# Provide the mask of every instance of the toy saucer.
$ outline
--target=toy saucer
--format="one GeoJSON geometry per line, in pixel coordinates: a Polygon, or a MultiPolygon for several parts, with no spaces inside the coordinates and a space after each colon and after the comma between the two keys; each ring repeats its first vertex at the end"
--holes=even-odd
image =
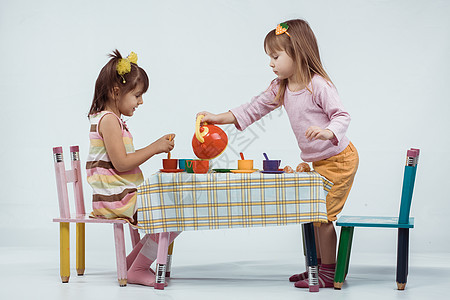
{"type": "Polygon", "coordinates": [[[257,169],[247,170],[241,170],[237,169],[235,170],[231,170],[232,173],[252,173],[256,171],[257,171],[257,169]]]}
{"type": "Polygon", "coordinates": [[[160,172],[165,173],[174,173],[183,172],[186,170],[182,169],[160,169],[160,172]]]}
{"type": "Polygon", "coordinates": [[[213,169],[213,171],[215,171],[217,173],[228,173],[232,171],[232,169],[213,169]]]}
{"type": "Polygon", "coordinates": [[[259,171],[262,173],[269,174],[280,174],[285,172],[283,170],[279,170],[267,171],[261,170],[263,171],[259,171]]]}

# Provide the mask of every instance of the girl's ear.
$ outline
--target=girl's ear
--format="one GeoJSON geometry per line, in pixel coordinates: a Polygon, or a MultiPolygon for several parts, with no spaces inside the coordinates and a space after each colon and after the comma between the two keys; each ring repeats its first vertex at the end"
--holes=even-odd
{"type": "Polygon", "coordinates": [[[120,93],[120,88],[117,86],[115,86],[112,91],[114,96],[118,96],[120,93]]]}

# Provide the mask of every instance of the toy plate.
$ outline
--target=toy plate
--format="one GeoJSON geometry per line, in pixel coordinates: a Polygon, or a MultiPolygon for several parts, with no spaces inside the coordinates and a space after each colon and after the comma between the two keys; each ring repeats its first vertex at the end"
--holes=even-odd
{"type": "Polygon", "coordinates": [[[182,169],[160,169],[160,172],[167,173],[174,173],[183,172],[186,170],[182,169]]]}
{"type": "Polygon", "coordinates": [[[228,173],[232,171],[232,169],[214,169],[212,170],[218,173],[228,173]]]}
{"type": "Polygon", "coordinates": [[[238,170],[231,170],[231,172],[236,173],[252,173],[256,171],[257,171],[257,169],[249,170],[242,170],[236,169],[238,170]]]}

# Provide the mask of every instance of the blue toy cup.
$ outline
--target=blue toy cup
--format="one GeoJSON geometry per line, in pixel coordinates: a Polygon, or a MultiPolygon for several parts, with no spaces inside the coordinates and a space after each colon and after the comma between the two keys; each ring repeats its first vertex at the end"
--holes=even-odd
{"type": "Polygon", "coordinates": [[[179,159],[178,162],[179,169],[187,170],[186,169],[186,161],[190,159],[179,159]]]}
{"type": "Polygon", "coordinates": [[[278,171],[281,161],[282,160],[263,160],[263,170],[266,171],[278,171]]]}

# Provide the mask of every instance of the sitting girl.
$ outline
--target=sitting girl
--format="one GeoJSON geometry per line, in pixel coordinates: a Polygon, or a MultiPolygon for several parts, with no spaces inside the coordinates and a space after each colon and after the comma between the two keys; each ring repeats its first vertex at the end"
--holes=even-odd
{"type": "MultiPolygon", "coordinates": [[[[131,117],[135,111],[143,102],[143,95],[149,87],[149,81],[146,72],[137,65],[137,55],[132,52],[126,59],[116,49],[110,56],[109,62],[102,68],[96,82],[93,101],[88,116],[91,124],[89,136],[90,140],[90,147],[86,165],[87,173],[87,179],[93,190],[93,216],[104,218],[122,218],[127,220],[132,224],[137,224],[136,215],[137,188],[143,181],[143,174],[139,167],[143,163],[156,154],[170,152],[174,147],[173,134],[167,134],[144,148],[135,151],[132,136],[125,122],[121,119],[122,115],[131,117]]],[[[146,235],[127,258],[128,276],[128,283],[132,283],[153,286],[155,281],[155,276],[150,269],[150,265],[156,258],[158,240],[156,235],[146,235]]],[[[171,238],[175,238],[177,234],[172,234],[171,238]]]]}

